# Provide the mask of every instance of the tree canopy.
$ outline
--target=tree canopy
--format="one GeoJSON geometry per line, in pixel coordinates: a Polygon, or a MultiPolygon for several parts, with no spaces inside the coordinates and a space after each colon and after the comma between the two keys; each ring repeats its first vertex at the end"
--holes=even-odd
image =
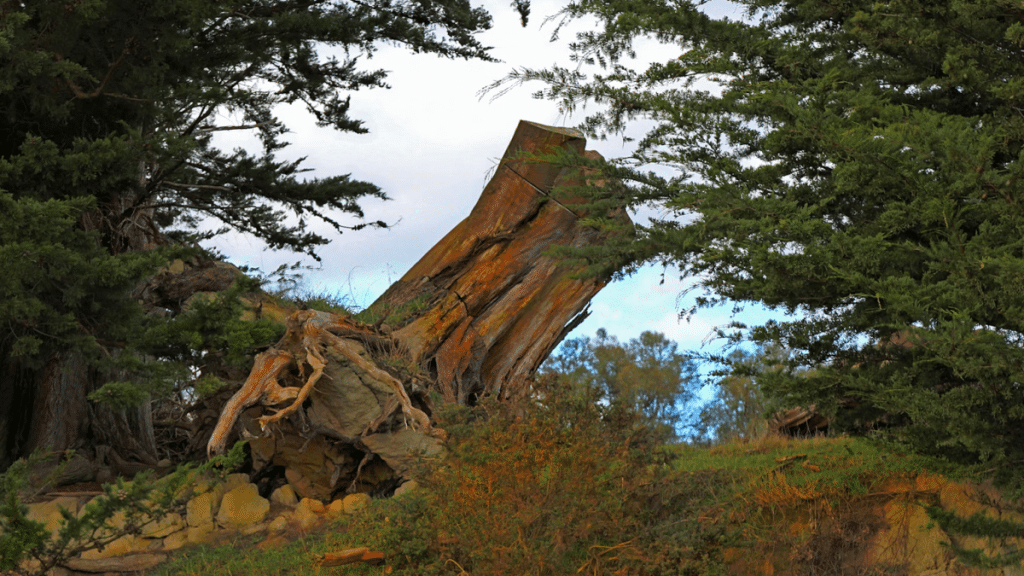
{"type": "Polygon", "coordinates": [[[541,374],[552,374],[565,378],[578,391],[601,402],[616,403],[643,416],[648,424],[667,428],[674,437],[686,423],[684,419],[688,414],[687,405],[693,400],[698,383],[696,366],[688,356],[679,352],[677,343],[667,339],[664,334],[648,331],[624,344],[600,328],[594,338],[582,337],[566,341],[542,366],[541,374]]]}
{"type": "MultiPolygon", "coordinates": [[[[229,326],[192,319],[189,330],[153,326],[160,318],[143,318],[138,282],[175,258],[196,253],[199,242],[229,230],[253,235],[273,249],[291,249],[317,258],[317,248],[330,240],[315,225],[337,233],[385,223],[364,221],[360,201],[388,198],[381,188],[345,174],[305,179],[303,162],[278,159],[288,128],[276,115],[280,104],[301,103],[320,125],[359,134],[368,131],[361,120],[350,114],[350,92],[386,87],[386,71],[362,65],[380,45],[389,44],[443,57],[494,60],[475,35],[491,26],[490,14],[466,0],[74,0],[0,0],[0,264],[0,361],[10,393],[31,399],[47,364],[49,377],[85,370],[58,353],[72,349],[93,361],[114,356],[128,345],[144,345],[148,334],[176,332],[181,341],[159,343],[155,358],[164,355],[168,345],[201,348],[217,340],[256,345],[269,337],[266,326],[249,335],[229,326]],[[226,130],[248,130],[258,135],[263,150],[219,150],[213,135],[226,130]]],[[[0,466],[8,449],[25,440],[6,430],[16,416],[0,409],[0,466]]],[[[530,5],[524,0],[513,1],[525,25],[530,5]]]]}
{"type": "Polygon", "coordinates": [[[1024,112],[1024,9],[1009,0],[888,1],[846,0],[826,2],[740,0],[739,20],[705,14],[706,1],[576,1],[564,8],[565,18],[596,17],[601,26],[579,34],[573,50],[577,66],[514,72],[505,82],[545,82],[538,96],[558,100],[566,111],[597,103],[580,128],[594,137],[643,131],[631,156],[603,168],[627,184],[618,190],[634,207],[653,203],[665,216],[637,229],[629,241],[602,255],[586,255],[625,274],[644,262],[675,263],[700,291],[697,307],[726,302],[761,303],[784,318],[748,328],[739,314],[731,337],[775,340],[795,351],[790,364],[820,367],[809,378],[777,377],[762,379],[767,392],[792,404],[816,403],[825,410],[854,406],[864,418],[886,415],[891,437],[924,452],[959,461],[1018,465],[1024,458],[1024,229],[1024,112]],[[668,59],[631,67],[640,40],[677,48],[668,59]],[[904,345],[887,345],[896,334],[904,345]]]}

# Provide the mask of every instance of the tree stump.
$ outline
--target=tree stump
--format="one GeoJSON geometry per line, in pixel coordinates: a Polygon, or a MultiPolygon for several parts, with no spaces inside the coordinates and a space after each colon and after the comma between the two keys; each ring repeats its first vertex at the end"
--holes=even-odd
{"type": "MultiPolygon", "coordinates": [[[[433,455],[441,452],[444,433],[431,425],[432,391],[445,401],[469,406],[485,395],[512,401],[528,392],[530,378],[564,336],[589,315],[587,305],[608,279],[576,277],[582,266],[549,253],[556,246],[586,247],[607,241],[607,235],[583,223],[585,201],[564,190],[597,175],[530,159],[563,148],[595,158],[597,152],[584,152],[585,140],[578,132],[522,121],[500,164],[469,215],[357,318],[309,310],[298,311],[287,319],[287,333],[275,346],[259,355],[246,383],[225,406],[207,448],[211,454],[223,451],[240,418],[251,448],[255,467],[282,466],[292,486],[303,496],[324,499],[340,492],[365,491],[405,476],[417,454],[433,455]]],[[[628,224],[628,215],[621,209],[612,216],[628,224]]]]}

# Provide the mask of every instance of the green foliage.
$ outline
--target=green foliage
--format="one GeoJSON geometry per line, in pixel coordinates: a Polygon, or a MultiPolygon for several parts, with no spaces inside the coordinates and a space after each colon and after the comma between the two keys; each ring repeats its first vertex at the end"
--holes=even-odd
{"type": "Polygon", "coordinates": [[[181,466],[173,473],[155,481],[149,473],[142,473],[129,483],[119,478],[115,483],[103,485],[104,494],[93,499],[77,514],[61,509],[63,519],[53,535],[40,523],[27,518],[28,507],[19,500],[19,495],[29,484],[29,469],[46,458],[36,454],[26,460],[19,460],[0,475],[0,569],[27,576],[42,576],[71,557],[92,549],[100,548],[125,535],[139,533],[146,525],[163,519],[168,513],[183,510],[186,502],[194,496],[197,478],[210,478],[209,482],[216,483],[218,472],[239,467],[245,458],[244,443],[239,442],[225,455],[214,458],[198,467],[181,466]],[[25,560],[34,560],[36,565],[25,564],[25,560]]]}
{"type": "Polygon", "coordinates": [[[0,324],[5,328],[0,333],[0,349],[8,349],[11,357],[30,365],[38,365],[53,344],[76,347],[84,352],[96,354],[98,347],[93,333],[103,326],[106,334],[116,334],[130,327],[126,319],[141,316],[141,307],[122,296],[124,288],[155,270],[165,259],[157,254],[134,254],[115,259],[98,244],[98,233],[81,230],[76,224],[84,214],[94,209],[95,201],[88,197],[40,200],[21,198],[0,191],[0,259],[4,264],[4,274],[0,275],[0,324]]]}
{"type": "Polygon", "coordinates": [[[1021,481],[1019,463],[1024,457],[1024,311],[1020,289],[1024,275],[1024,118],[1019,111],[1024,88],[1024,45],[1018,4],[1009,0],[799,2],[786,0],[742,0],[743,20],[710,17],[703,10],[705,2],[575,1],[564,9],[566,18],[595,17],[601,24],[578,35],[574,55],[579,67],[515,71],[507,82],[538,80],[547,84],[541,93],[569,111],[588,101],[603,105],[583,122],[584,132],[600,137],[623,132],[642,119],[646,132],[630,157],[606,165],[605,172],[629,184],[617,190],[629,205],[658,204],[667,214],[590,259],[624,273],[647,261],[673,262],[702,289],[698,308],[725,302],[758,303],[788,316],[751,329],[737,321],[728,337],[780,342],[794,353],[789,366],[816,366],[807,378],[783,371],[760,382],[768,396],[830,410],[857,405],[861,421],[887,416],[890,437],[917,450],[965,463],[987,462],[1007,480],[1021,481]],[[645,38],[677,47],[672,58],[640,67],[629,66],[635,41],[645,38]],[[913,348],[872,346],[905,329],[912,331],[913,348]],[[671,170],[645,171],[651,163],[671,170]]]}
{"type": "Polygon", "coordinates": [[[625,345],[601,328],[595,338],[583,337],[563,342],[556,353],[549,357],[541,369],[541,374],[554,374],[566,378],[585,393],[594,394],[601,401],[616,402],[645,416],[650,424],[665,427],[671,435],[683,424],[687,404],[693,400],[697,380],[696,365],[686,356],[678,352],[676,343],[669,340],[661,333],[645,332],[625,345]]]}
{"type": "MultiPolygon", "coordinates": [[[[201,366],[211,369],[215,367],[247,367],[256,348],[276,342],[284,334],[285,326],[268,319],[243,320],[245,305],[240,297],[258,288],[256,281],[241,276],[230,288],[212,296],[198,295],[192,299],[184,312],[169,319],[149,316],[140,321],[137,333],[110,359],[100,363],[121,374],[135,376],[129,381],[108,382],[89,394],[90,400],[121,408],[138,405],[149,398],[163,398],[193,380],[192,371],[201,366]]],[[[201,376],[208,385],[216,384],[216,377],[208,373],[201,376]]],[[[215,387],[205,387],[206,394],[222,386],[222,382],[215,387]]]]}
{"type": "MultiPolygon", "coordinates": [[[[385,87],[386,72],[361,65],[383,43],[449,58],[493,60],[475,35],[491,26],[490,14],[464,0],[217,0],[32,0],[0,0],[0,259],[4,264],[0,289],[0,363],[25,372],[28,383],[53,353],[71,349],[84,354],[100,380],[114,380],[92,396],[122,407],[165,392],[190,376],[179,361],[201,359],[189,366],[208,365],[211,358],[235,367],[277,330],[266,323],[243,327],[228,300],[199,304],[163,327],[159,318],[145,318],[134,290],[162,264],[198,253],[197,242],[231,230],[253,235],[273,249],[287,248],[311,255],[329,239],[313,229],[340,232],[385,224],[364,221],[360,201],[388,199],[378,186],[343,175],[305,179],[303,161],[278,160],[287,126],[275,115],[283,104],[301,103],[320,125],[358,134],[368,130],[349,114],[351,91],[385,87]],[[222,151],[212,137],[223,130],[248,130],[260,137],[261,151],[222,151]],[[174,364],[144,366],[143,358],[174,359],[174,364]]],[[[519,0],[513,3],[525,20],[529,3],[519,0]]],[[[7,461],[9,446],[0,446],[0,461],[7,461]]]]}

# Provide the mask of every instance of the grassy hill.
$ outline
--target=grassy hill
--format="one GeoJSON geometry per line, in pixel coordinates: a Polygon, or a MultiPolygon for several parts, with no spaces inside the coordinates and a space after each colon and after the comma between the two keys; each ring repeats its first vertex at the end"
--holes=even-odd
{"type": "Polygon", "coordinates": [[[323,574],[468,575],[703,575],[730,574],[885,575],[1021,574],[1018,550],[1024,549],[1024,533],[1017,533],[1022,507],[1008,502],[991,484],[970,479],[964,471],[892,451],[868,440],[852,438],[775,439],[705,448],[660,445],[625,413],[589,406],[582,400],[560,399],[524,415],[493,406],[446,415],[452,454],[443,462],[425,463],[421,476],[422,488],[397,498],[376,500],[362,516],[344,518],[308,533],[293,532],[267,539],[266,535],[234,536],[219,544],[181,551],[153,575],[323,574]],[[318,567],[315,560],[322,554],[362,546],[385,553],[385,566],[318,567]],[[937,523],[932,517],[944,509],[956,516],[937,523]],[[1010,561],[1010,566],[997,567],[992,555],[1010,561]],[[993,537],[970,536],[964,533],[992,533],[993,537]]]}

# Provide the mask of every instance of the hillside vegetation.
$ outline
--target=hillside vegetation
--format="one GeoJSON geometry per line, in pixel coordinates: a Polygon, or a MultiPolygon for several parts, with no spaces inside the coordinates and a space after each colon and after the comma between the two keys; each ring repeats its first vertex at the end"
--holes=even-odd
{"type": "Polygon", "coordinates": [[[182,550],[155,575],[378,573],[401,575],[523,575],[904,574],[997,574],[999,562],[1021,565],[1012,552],[1024,545],[1019,528],[1022,508],[1009,504],[990,483],[978,480],[985,471],[948,467],[939,462],[901,454],[860,438],[769,439],[704,448],[663,444],[628,411],[614,405],[602,407],[548,379],[529,412],[493,405],[447,412],[443,420],[450,434],[450,456],[444,461],[424,462],[420,478],[422,488],[395,498],[375,500],[365,515],[342,518],[324,529],[268,540],[265,534],[243,535],[220,545],[182,550]],[[319,568],[315,560],[324,553],[358,547],[384,552],[386,565],[319,568]],[[969,522],[936,521],[943,510],[969,522]],[[998,537],[966,536],[965,532],[1002,534],[998,537]],[[1004,521],[994,527],[978,518],[1004,521]]]}

